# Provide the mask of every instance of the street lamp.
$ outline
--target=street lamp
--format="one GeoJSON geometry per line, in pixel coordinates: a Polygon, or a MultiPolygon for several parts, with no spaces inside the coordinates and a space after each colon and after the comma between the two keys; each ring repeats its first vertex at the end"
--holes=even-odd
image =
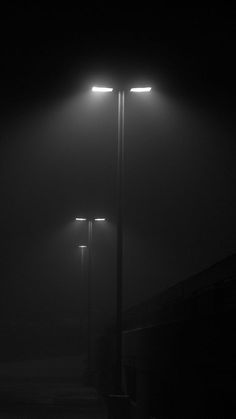
{"type": "MultiPolygon", "coordinates": [[[[124,127],[125,113],[124,115],[125,107],[125,91],[122,90],[118,92],[117,132],[118,136],[117,151],[117,268],[116,291],[116,366],[116,390],[120,395],[122,391],[122,320],[123,298],[123,227],[124,183],[124,127]]],[[[150,93],[152,87],[148,86],[132,87],[129,91],[133,93],[150,93]]],[[[100,86],[93,86],[92,91],[96,93],[107,92],[111,92],[114,90],[110,87],[100,86]]]]}
{"type": "Polygon", "coordinates": [[[78,247],[81,251],[81,276],[83,279],[84,273],[84,253],[87,247],[87,245],[79,245],[78,247]]]}
{"type": "Polygon", "coordinates": [[[150,92],[151,91],[151,87],[135,87],[130,89],[131,92],[140,93],[150,92]]]}
{"type": "Polygon", "coordinates": [[[88,360],[87,358],[88,366],[88,374],[90,374],[91,370],[91,274],[92,268],[91,270],[92,264],[92,245],[93,227],[93,223],[96,222],[102,222],[107,220],[104,218],[94,218],[90,219],[78,217],[76,217],[75,220],[80,222],[84,222],[88,221],[88,246],[84,245],[80,245],[79,247],[81,248],[82,254],[82,259],[83,257],[83,252],[86,247],[88,250],[88,268],[87,272],[88,278],[87,296],[88,306],[87,304],[88,312],[87,316],[88,318],[88,331],[87,352],[88,360]]]}
{"type": "Polygon", "coordinates": [[[93,86],[92,89],[93,92],[101,92],[99,93],[104,92],[112,92],[113,90],[113,88],[107,87],[105,87],[93,86]]]}

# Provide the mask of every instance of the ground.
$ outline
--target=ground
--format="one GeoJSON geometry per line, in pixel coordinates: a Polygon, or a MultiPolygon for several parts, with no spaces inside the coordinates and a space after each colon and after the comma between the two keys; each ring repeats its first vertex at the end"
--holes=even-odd
{"type": "Polygon", "coordinates": [[[104,399],[99,396],[97,391],[93,386],[84,384],[84,377],[86,366],[84,357],[67,357],[59,358],[39,360],[34,360],[0,364],[0,419],[11,418],[11,419],[50,418],[84,418],[104,419],[107,417],[107,409],[104,399]]]}

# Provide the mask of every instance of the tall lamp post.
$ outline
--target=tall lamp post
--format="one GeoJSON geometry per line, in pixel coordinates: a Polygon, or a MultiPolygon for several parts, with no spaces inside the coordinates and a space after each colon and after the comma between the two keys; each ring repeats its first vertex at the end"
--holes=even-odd
{"type": "Polygon", "coordinates": [[[88,267],[87,274],[88,278],[87,289],[87,310],[88,308],[87,315],[88,324],[87,345],[87,362],[88,374],[90,374],[91,370],[91,283],[92,261],[92,247],[93,227],[93,223],[96,222],[102,222],[106,220],[105,218],[95,218],[91,219],[83,218],[76,217],[76,221],[83,222],[88,222],[88,246],[78,246],[81,248],[82,253],[81,257],[83,257],[83,248],[87,247],[88,251],[88,267]]]}
{"type": "MultiPolygon", "coordinates": [[[[125,111],[125,91],[118,91],[117,126],[117,201],[117,266],[116,289],[116,384],[115,382],[117,394],[122,394],[122,321],[123,299],[123,215],[124,193],[124,133],[125,111]]],[[[92,91],[96,93],[105,93],[112,92],[114,88],[99,86],[93,86],[92,91]]],[[[145,87],[134,87],[130,89],[130,92],[135,93],[147,93],[151,91],[151,87],[145,87]]]]}

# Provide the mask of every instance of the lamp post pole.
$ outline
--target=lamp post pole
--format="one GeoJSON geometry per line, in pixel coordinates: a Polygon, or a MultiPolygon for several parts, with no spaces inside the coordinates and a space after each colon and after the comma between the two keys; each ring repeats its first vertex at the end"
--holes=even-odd
{"type": "Polygon", "coordinates": [[[85,222],[83,221],[88,221],[88,248],[87,246],[79,246],[81,249],[82,253],[81,257],[83,262],[83,251],[85,247],[87,247],[88,251],[88,255],[87,276],[87,361],[88,379],[90,379],[91,367],[91,336],[92,332],[91,311],[91,289],[92,267],[92,250],[93,228],[93,222],[103,222],[107,220],[104,218],[96,218],[87,220],[86,218],[82,218],[76,217],[76,221],[85,222]]]}
{"type": "MultiPolygon", "coordinates": [[[[81,254],[81,275],[82,283],[84,283],[84,280],[86,277],[87,281],[87,288],[88,286],[88,277],[89,279],[88,270],[88,256],[87,254],[86,263],[87,261],[86,266],[85,268],[85,250],[89,248],[88,247],[87,245],[79,245],[78,247],[80,248],[81,254]]],[[[89,356],[89,345],[87,345],[87,368],[89,371],[89,361],[90,363],[89,356]]],[[[87,325],[87,329],[89,329],[88,322],[88,317],[90,316],[87,316],[87,323],[85,323],[85,328],[87,325]]],[[[89,313],[89,303],[87,309],[89,313]]],[[[89,301],[89,296],[88,298],[89,301]]],[[[89,295],[89,293],[87,294],[89,295]]]]}
{"type": "Polygon", "coordinates": [[[87,344],[88,364],[88,374],[90,374],[91,370],[91,281],[92,263],[91,265],[92,257],[92,243],[93,223],[90,219],[88,222],[88,280],[87,293],[88,291],[87,298],[87,303],[88,301],[87,307],[88,311],[87,315],[88,323],[88,329],[87,344]]]}
{"type": "Polygon", "coordinates": [[[125,96],[124,91],[118,91],[118,126],[117,159],[117,247],[116,245],[117,256],[116,301],[116,372],[116,390],[118,394],[121,394],[122,388],[122,325],[123,291],[123,218],[124,174],[124,102],[125,96]]]}
{"type": "MultiPolygon", "coordinates": [[[[115,385],[117,394],[122,394],[122,323],[123,301],[123,219],[124,197],[124,123],[125,113],[124,115],[125,107],[125,93],[123,90],[118,92],[118,115],[117,113],[118,127],[117,168],[117,264],[116,287],[116,370],[115,385]]],[[[92,86],[92,92],[103,93],[112,92],[114,88],[99,86],[92,86]]],[[[151,91],[151,87],[135,87],[130,89],[130,92],[137,93],[145,93],[151,91]]]]}

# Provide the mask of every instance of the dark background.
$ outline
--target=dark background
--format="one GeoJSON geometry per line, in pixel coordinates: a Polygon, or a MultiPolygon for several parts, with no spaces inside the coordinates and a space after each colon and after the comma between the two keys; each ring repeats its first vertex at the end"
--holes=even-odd
{"type": "MultiPolygon", "coordinates": [[[[8,357],[18,356],[12,344],[16,332],[9,332],[11,327],[33,321],[47,337],[42,316],[62,330],[66,321],[81,328],[86,310],[86,284],[80,273],[80,254],[76,245],[86,241],[86,228],[74,222],[74,216],[105,216],[109,221],[94,228],[92,294],[94,319],[101,325],[114,314],[115,292],[115,252],[116,122],[117,94],[95,96],[89,91],[93,84],[104,83],[127,91],[125,117],[125,216],[124,293],[126,307],[149,298],[169,286],[235,252],[236,243],[235,198],[235,18],[233,6],[192,4],[188,6],[138,5],[94,3],[74,6],[12,2],[3,6],[1,12],[1,75],[0,79],[1,139],[0,276],[1,319],[6,331],[4,339],[8,357]],[[128,89],[138,83],[154,86],[151,95],[142,96],[129,94],[128,89]]],[[[80,342],[72,342],[70,351],[77,353],[80,342]]],[[[30,356],[26,349],[24,357],[30,356]]]]}

